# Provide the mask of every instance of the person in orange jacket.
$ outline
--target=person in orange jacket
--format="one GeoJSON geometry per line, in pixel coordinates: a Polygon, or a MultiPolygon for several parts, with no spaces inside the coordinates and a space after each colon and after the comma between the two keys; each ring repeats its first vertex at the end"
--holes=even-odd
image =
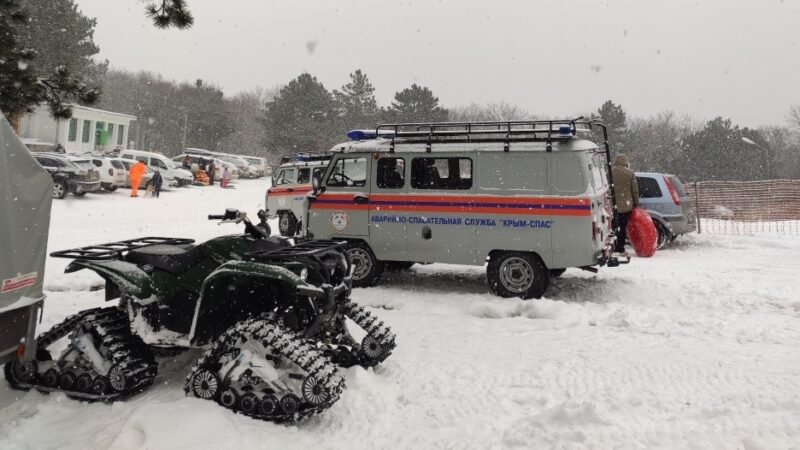
{"type": "Polygon", "coordinates": [[[138,189],[141,179],[144,174],[146,170],[145,166],[141,161],[137,161],[130,169],[129,173],[131,182],[131,197],[138,197],[138,189]]]}

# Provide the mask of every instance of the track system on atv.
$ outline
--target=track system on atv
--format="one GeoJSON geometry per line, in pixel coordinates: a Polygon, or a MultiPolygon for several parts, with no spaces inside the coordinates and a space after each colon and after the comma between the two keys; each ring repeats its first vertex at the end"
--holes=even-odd
{"type": "Polygon", "coordinates": [[[5,365],[5,377],[14,389],[33,389],[45,392],[61,391],[76,399],[108,402],[127,397],[143,390],[151,384],[157,372],[157,363],[147,347],[138,336],[131,333],[127,315],[116,308],[95,308],[69,317],[37,338],[37,358],[27,363],[11,362],[5,365]],[[68,342],[57,359],[52,359],[48,348],[65,337],[68,342]]]}

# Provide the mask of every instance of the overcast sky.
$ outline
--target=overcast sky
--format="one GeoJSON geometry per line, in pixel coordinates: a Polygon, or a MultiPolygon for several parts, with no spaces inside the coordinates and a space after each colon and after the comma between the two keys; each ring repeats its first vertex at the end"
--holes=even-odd
{"type": "Polygon", "coordinates": [[[415,83],[430,87],[444,106],[505,100],[539,115],[558,116],[595,110],[606,98],[622,104],[630,116],[645,116],[669,109],[703,119],[721,115],[747,126],[783,124],[789,107],[800,102],[800,0],[750,0],[657,1],[641,0],[520,0],[516,1],[432,0],[394,1],[370,0],[188,0],[196,24],[188,31],[157,31],[145,17],[141,0],[76,0],[85,15],[97,18],[95,41],[101,47],[100,57],[109,60],[114,68],[155,71],[175,80],[202,79],[216,83],[229,95],[258,86],[269,87],[285,83],[305,71],[315,75],[328,89],[339,88],[358,67],[371,78],[380,105],[388,105],[396,91],[415,83]]]}

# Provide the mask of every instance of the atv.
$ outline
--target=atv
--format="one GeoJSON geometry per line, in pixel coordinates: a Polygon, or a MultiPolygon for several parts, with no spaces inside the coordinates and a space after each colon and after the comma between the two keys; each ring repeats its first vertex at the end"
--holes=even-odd
{"type": "Polygon", "coordinates": [[[264,210],[259,212],[261,223],[255,226],[244,213],[229,208],[223,215],[208,216],[223,223],[245,223],[245,234],[219,237],[195,246],[192,239],[148,237],[55,252],[51,256],[75,259],[65,268],[67,273],[85,269],[93,270],[105,280],[105,300],[119,300],[116,307],[91,309],[75,314],[38,337],[36,359],[28,363],[11,362],[5,365],[6,378],[13,388],[64,392],[70,397],[93,401],[114,401],[138,393],[152,384],[157,373],[156,355],[201,347],[206,350],[189,372],[184,389],[188,395],[215,401],[223,406],[256,418],[276,422],[297,422],[321,412],[336,402],[345,384],[336,366],[374,366],[387,358],[396,344],[393,332],[349,299],[352,269],[342,250],[344,242],[316,240],[296,240],[270,237],[264,210]],[[367,332],[361,343],[356,341],[347,330],[346,317],[367,332]],[[50,351],[61,338],[67,338],[67,346],[54,361],[50,351]]]}

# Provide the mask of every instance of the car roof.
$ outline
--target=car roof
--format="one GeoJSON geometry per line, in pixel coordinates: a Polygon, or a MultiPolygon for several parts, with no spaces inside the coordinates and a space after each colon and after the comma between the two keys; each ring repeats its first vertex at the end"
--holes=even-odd
{"type": "Polygon", "coordinates": [[[638,171],[634,173],[637,177],[642,176],[647,177],[651,177],[666,176],[673,177],[674,175],[666,173],[652,172],[638,172],[638,171]]]}
{"type": "MultiPolygon", "coordinates": [[[[473,142],[469,143],[457,142],[432,142],[433,152],[428,152],[426,143],[404,143],[399,141],[394,143],[394,152],[401,153],[428,153],[476,151],[481,152],[505,152],[505,147],[503,142],[473,142]]],[[[380,138],[360,141],[350,141],[338,144],[329,151],[335,153],[355,153],[370,152],[389,153],[392,145],[392,140],[387,138],[380,138]]],[[[561,152],[572,151],[585,151],[597,149],[598,145],[586,139],[574,138],[565,140],[554,140],[550,143],[552,150],[561,152]]],[[[516,142],[512,141],[509,147],[511,153],[518,151],[531,151],[546,152],[548,143],[543,141],[532,141],[516,142]]]]}

